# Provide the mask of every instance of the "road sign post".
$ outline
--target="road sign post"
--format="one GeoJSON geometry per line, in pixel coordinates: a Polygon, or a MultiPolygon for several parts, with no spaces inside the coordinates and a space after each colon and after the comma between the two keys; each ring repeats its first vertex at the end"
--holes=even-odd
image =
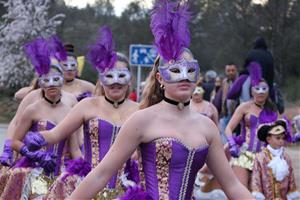
{"type": "Polygon", "coordinates": [[[152,67],[157,56],[157,51],[155,47],[156,46],[151,45],[134,44],[130,45],[130,62],[131,66],[137,66],[137,88],[136,90],[138,102],[140,99],[140,93],[141,87],[140,89],[141,81],[141,67],[152,67]]]}

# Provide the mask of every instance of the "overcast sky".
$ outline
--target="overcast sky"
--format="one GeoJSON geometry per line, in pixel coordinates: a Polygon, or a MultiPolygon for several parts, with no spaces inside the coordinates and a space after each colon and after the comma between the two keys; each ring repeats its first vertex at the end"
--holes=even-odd
{"type": "MultiPolygon", "coordinates": [[[[114,0],[114,4],[113,2],[114,8],[116,15],[120,16],[120,15],[125,8],[126,8],[129,3],[133,1],[134,0],[114,0]]],[[[67,5],[76,6],[79,8],[82,8],[86,6],[88,4],[86,3],[92,4],[96,1],[94,0],[65,0],[65,1],[67,5]]],[[[145,6],[150,7],[151,5],[152,0],[144,0],[144,2],[145,6]]]]}

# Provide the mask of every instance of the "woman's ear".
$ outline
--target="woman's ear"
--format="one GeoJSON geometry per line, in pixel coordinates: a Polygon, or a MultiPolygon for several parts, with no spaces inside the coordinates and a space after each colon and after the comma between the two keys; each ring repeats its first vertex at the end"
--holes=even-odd
{"type": "Polygon", "coordinates": [[[159,72],[156,73],[156,78],[159,83],[162,84],[163,84],[163,79],[159,72]]]}

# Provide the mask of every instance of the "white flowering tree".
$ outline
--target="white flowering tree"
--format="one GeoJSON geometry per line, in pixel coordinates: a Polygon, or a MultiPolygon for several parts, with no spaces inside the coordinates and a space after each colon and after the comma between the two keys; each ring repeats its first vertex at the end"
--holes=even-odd
{"type": "Polygon", "coordinates": [[[0,1],[3,4],[7,11],[2,17],[0,24],[0,89],[17,88],[29,84],[30,80],[33,76],[34,72],[33,68],[27,60],[23,50],[23,45],[39,36],[46,37],[56,33],[56,29],[62,22],[65,15],[59,14],[51,18],[48,17],[48,11],[51,1],[52,0],[6,0],[4,1],[0,1]]]}

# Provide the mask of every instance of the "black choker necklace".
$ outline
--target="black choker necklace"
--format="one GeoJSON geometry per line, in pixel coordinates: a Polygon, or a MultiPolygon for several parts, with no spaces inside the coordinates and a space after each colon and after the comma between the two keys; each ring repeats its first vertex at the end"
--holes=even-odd
{"type": "Polygon", "coordinates": [[[257,104],[255,101],[254,104],[258,107],[262,109],[263,107],[263,105],[257,104]]]}
{"type": "Polygon", "coordinates": [[[67,83],[73,82],[75,80],[73,79],[69,80],[66,80],[67,83]]]}
{"type": "Polygon", "coordinates": [[[119,106],[120,105],[125,102],[125,99],[127,98],[125,98],[122,100],[118,102],[117,101],[113,101],[109,99],[105,96],[104,96],[106,101],[113,105],[114,108],[118,108],[119,106]]]}
{"type": "Polygon", "coordinates": [[[179,110],[183,110],[182,109],[190,104],[190,100],[184,103],[175,101],[168,98],[164,96],[163,99],[165,101],[168,103],[173,104],[171,105],[176,105],[179,110]]]}
{"type": "Polygon", "coordinates": [[[60,103],[61,99],[61,93],[59,99],[55,102],[52,101],[45,96],[45,92],[43,91],[42,90],[42,95],[45,100],[50,104],[53,106],[58,105],[56,104],[60,103]]]}

